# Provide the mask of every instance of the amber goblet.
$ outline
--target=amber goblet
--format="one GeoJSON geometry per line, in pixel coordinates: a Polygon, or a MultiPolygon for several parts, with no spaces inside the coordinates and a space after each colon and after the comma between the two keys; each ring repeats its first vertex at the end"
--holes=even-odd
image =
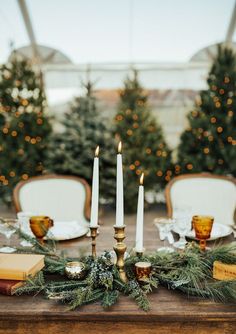
{"type": "Polygon", "coordinates": [[[206,240],[210,238],[211,233],[214,220],[214,217],[210,216],[196,215],[192,217],[192,225],[195,231],[196,238],[199,240],[199,245],[201,250],[204,251],[206,250],[206,240]]]}
{"type": "Polygon", "coordinates": [[[30,226],[31,230],[40,243],[43,244],[44,242],[43,238],[47,235],[48,230],[53,226],[53,220],[46,216],[34,216],[30,218],[30,226]]]}

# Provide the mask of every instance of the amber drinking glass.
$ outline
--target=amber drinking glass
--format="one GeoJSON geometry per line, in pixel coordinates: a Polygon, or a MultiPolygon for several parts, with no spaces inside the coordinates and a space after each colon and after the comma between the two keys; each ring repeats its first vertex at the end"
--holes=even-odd
{"type": "Polygon", "coordinates": [[[30,227],[33,233],[41,244],[44,244],[43,239],[47,234],[48,230],[53,226],[53,220],[46,216],[34,216],[30,218],[30,227]]]}
{"type": "Polygon", "coordinates": [[[213,224],[214,220],[214,217],[210,216],[196,215],[192,217],[192,224],[195,231],[196,238],[199,240],[200,249],[203,251],[207,250],[206,249],[206,240],[210,238],[213,224]]]}

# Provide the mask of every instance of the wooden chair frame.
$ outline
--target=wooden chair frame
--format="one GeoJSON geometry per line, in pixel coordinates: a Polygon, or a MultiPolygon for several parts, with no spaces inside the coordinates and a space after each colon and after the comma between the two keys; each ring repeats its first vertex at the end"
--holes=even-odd
{"type": "Polygon", "coordinates": [[[171,200],[170,194],[172,185],[177,181],[184,179],[201,178],[208,178],[215,179],[226,180],[236,184],[236,179],[232,177],[228,176],[218,175],[207,173],[195,173],[191,174],[183,174],[179,176],[175,177],[166,185],[165,192],[166,203],[167,209],[167,213],[168,217],[172,217],[173,209],[172,205],[171,200]]]}
{"type": "Polygon", "coordinates": [[[16,211],[17,212],[22,211],[22,209],[20,203],[19,196],[21,188],[26,184],[34,181],[41,180],[59,179],[72,180],[78,182],[84,186],[86,195],[85,199],[84,212],[85,217],[89,222],[90,220],[90,213],[91,193],[91,188],[90,186],[85,179],[76,176],[62,175],[50,174],[46,174],[48,175],[43,175],[31,177],[28,180],[24,181],[20,181],[15,187],[13,191],[13,201],[16,211]]]}

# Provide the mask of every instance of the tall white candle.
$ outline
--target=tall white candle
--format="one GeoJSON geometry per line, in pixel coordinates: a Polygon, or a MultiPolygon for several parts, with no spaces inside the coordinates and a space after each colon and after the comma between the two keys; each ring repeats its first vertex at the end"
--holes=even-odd
{"type": "Polygon", "coordinates": [[[140,178],[140,182],[138,196],[137,212],[136,225],[136,244],[135,248],[136,252],[143,252],[143,227],[144,207],[144,188],[143,183],[144,175],[143,172],[140,178]]]}
{"type": "Polygon", "coordinates": [[[95,154],[93,168],[92,190],[91,212],[91,215],[90,226],[93,227],[98,225],[98,215],[99,195],[99,157],[98,159],[99,151],[99,147],[98,145],[95,151],[95,154]]]}
{"type": "Polygon", "coordinates": [[[122,157],[122,153],[121,155],[122,149],[122,144],[120,141],[118,146],[117,163],[117,170],[116,189],[116,226],[123,226],[124,224],[124,206],[123,187],[123,174],[122,157]]]}

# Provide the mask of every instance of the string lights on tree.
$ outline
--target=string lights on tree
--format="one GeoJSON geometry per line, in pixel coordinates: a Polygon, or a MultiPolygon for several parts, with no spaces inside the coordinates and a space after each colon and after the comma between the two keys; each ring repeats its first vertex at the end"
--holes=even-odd
{"type": "Polygon", "coordinates": [[[125,155],[123,157],[124,169],[125,205],[127,211],[136,211],[137,184],[139,177],[143,171],[145,175],[145,189],[150,189],[158,191],[163,188],[166,183],[170,180],[172,169],[170,151],[164,139],[162,131],[151,111],[147,101],[148,98],[138,80],[138,76],[136,71],[134,71],[132,77],[127,78],[124,83],[124,88],[120,92],[120,99],[116,116],[115,117],[115,123],[114,132],[118,140],[123,142],[125,155]]]}
{"type": "Polygon", "coordinates": [[[12,190],[16,183],[22,180],[26,180],[31,176],[43,173],[43,163],[46,158],[48,137],[51,131],[51,126],[47,117],[44,112],[46,105],[46,101],[42,83],[41,76],[34,72],[30,64],[25,60],[19,59],[15,56],[10,63],[5,64],[0,67],[0,168],[0,194],[3,201],[10,204],[12,194],[12,190]]]}
{"type": "Polygon", "coordinates": [[[189,113],[188,118],[189,124],[189,128],[183,132],[178,150],[178,164],[175,168],[176,173],[209,171],[218,174],[230,174],[236,177],[236,151],[234,146],[236,142],[236,116],[233,110],[236,108],[236,56],[230,48],[219,47],[217,55],[214,61],[207,80],[208,85],[208,89],[201,92],[195,104],[195,109],[189,113]]]}

